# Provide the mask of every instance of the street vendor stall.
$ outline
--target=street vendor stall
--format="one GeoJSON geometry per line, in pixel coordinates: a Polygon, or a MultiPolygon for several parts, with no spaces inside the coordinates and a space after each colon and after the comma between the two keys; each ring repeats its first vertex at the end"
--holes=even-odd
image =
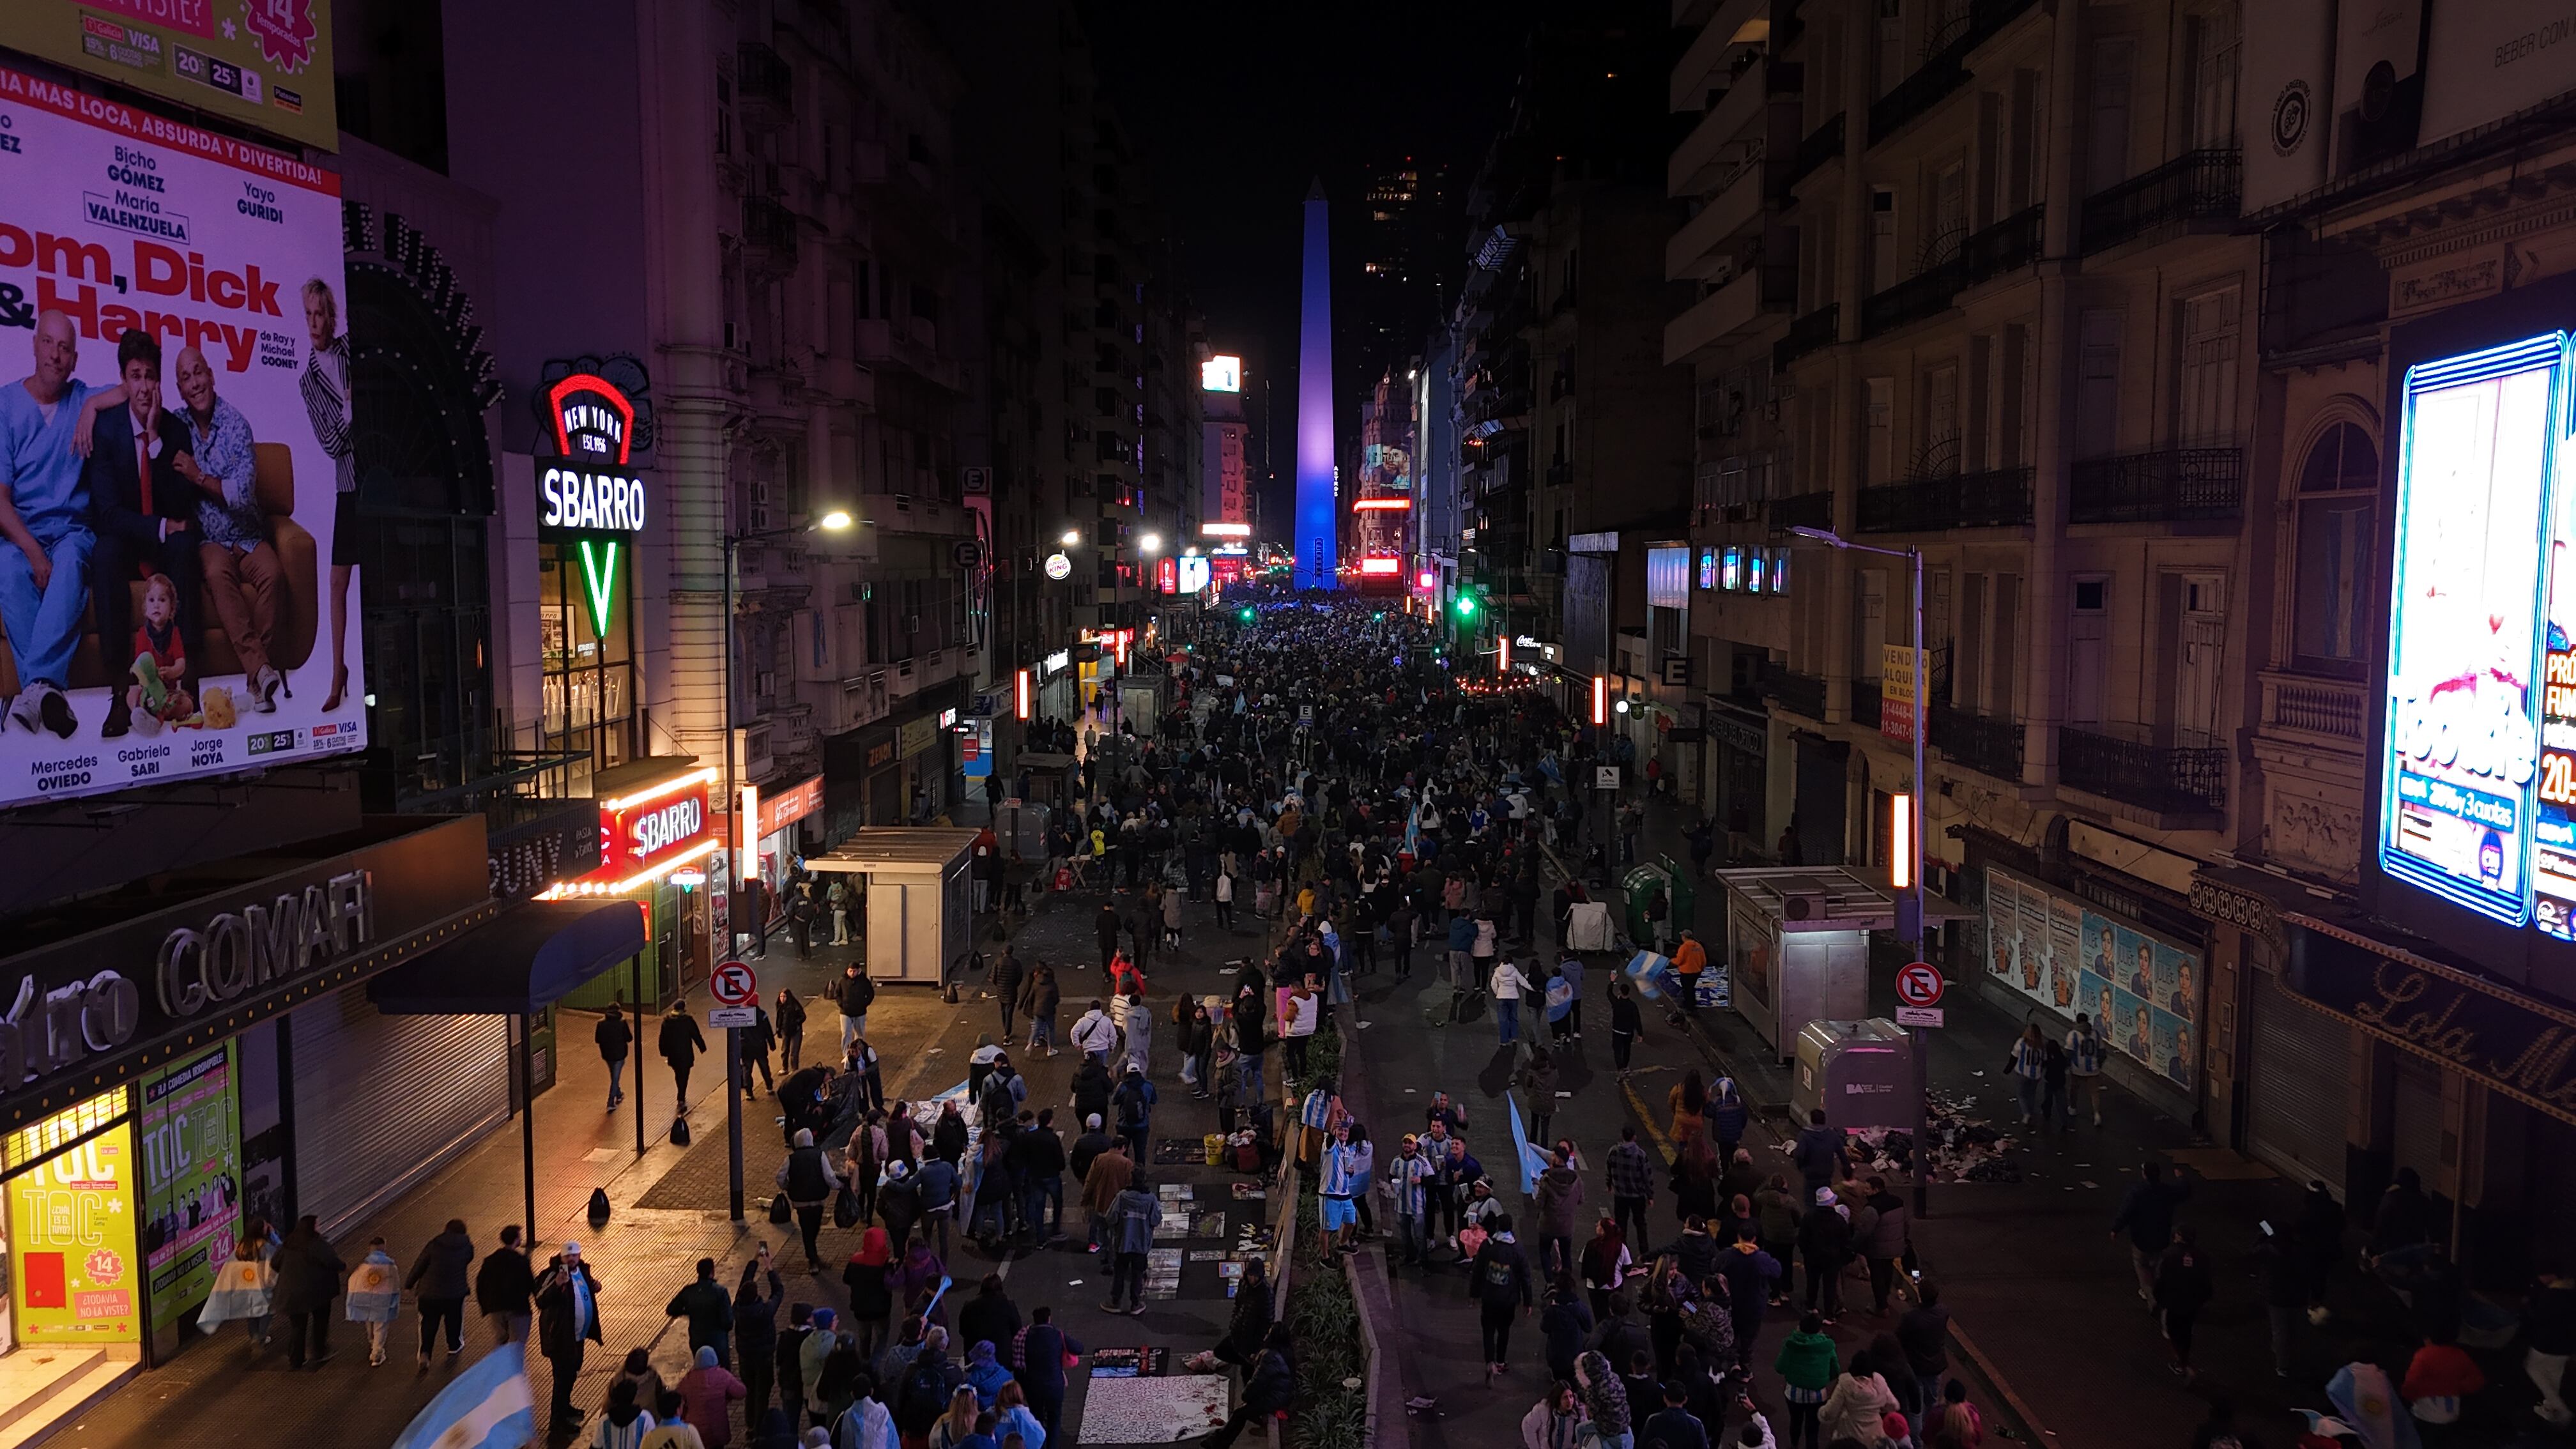
{"type": "MultiPolygon", "coordinates": [[[[1780,1060],[1787,1061],[1803,1028],[1813,1020],[1859,1020],[1869,1016],[1869,934],[1897,929],[1897,892],[1851,868],[1813,866],[1729,869],[1713,872],[1727,892],[1727,952],[1735,1009],[1754,1025],[1780,1060]]],[[[1925,895],[1927,932],[1948,921],[1971,919],[1971,914],[1934,895],[1925,895]]]]}
{"type": "Polygon", "coordinates": [[[853,876],[864,906],[866,972],[873,981],[937,984],[957,976],[973,947],[970,855],[978,830],[942,827],[864,828],[822,857],[807,857],[806,866],[815,873],[853,876]]]}

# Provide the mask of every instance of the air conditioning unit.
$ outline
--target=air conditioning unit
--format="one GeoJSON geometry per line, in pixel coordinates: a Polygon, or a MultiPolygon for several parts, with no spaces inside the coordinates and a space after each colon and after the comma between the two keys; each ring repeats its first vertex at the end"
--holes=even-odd
{"type": "Polygon", "coordinates": [[[1796,922],[1824,919],[1828,915],[1829,902],[1825,891],[1814,889],[1784,891],[1782,898],[1782,915],[1785,920],[1796,922]]]}

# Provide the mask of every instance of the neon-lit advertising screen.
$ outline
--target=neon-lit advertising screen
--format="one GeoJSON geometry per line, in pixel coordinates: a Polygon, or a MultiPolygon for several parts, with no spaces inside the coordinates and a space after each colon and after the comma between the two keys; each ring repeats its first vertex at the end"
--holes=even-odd
{"type": "Polygon", "coordinates": [[[357,518],[360,365],[345,281],[339,177],[301,160],[0,68],[0,483],[26,536],[0,545],[0,692],[13,698],[0,738],[0,807],[354,753],[366,745],[366,664],[360,633],[363,574],[337,533],[357,518]]]}
{"type": "Polygon", "coordinates": [[[2389,876],[2510,926],[2535,920],[2563,939],[2576,889],[2576,835],[2568,809],[2576,800],[2576,655],[2568,616],[2576,613],[2576,562],[2567,559],[2576,489],[2554,485],[2565,426],[2566,334],[2553,334],[2411,367],[2401,388],[2379,866],[2389,876]],[[2557,686],[2538,688],[2544,667],[2557,686]]]}

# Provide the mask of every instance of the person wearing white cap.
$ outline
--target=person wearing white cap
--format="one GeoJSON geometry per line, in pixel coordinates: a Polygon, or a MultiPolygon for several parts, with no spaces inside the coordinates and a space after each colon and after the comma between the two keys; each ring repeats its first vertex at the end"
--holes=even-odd
{"type": "Polygon", "coordinates": [[[1850,1254],[1851,1234],[1847,1214],[1831,1187],[1818,1187],[1813,1194],[1815,1205],[1803,1216],[1799,1229],[1799,1255],[1807,1269],[1807,1308],[1820,1313],[1827,1325],[1833,1324],[1841,1308],[1839,1281],[1850,1254]]]}
{"type": "Polygon", "coordinates": [[[604,1343],[597,1304],[598,1284],[575,1241],[566,1240],[538,1279],[536,1294],[540,1347],[553,1369],[552,1427],[576,1433],[583,1420],[571,1402],[572,1386],[579,1377],[587,1343],[604,1343]]]}

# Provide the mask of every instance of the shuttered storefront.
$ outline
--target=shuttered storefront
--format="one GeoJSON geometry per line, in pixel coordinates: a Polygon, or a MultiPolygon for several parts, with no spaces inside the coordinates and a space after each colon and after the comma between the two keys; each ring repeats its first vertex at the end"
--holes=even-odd
{"type": "Polygon", "coordinates": [[[2394,1054],[2395,1065],[2392,1098],[2392,1168],[2414,1168],[2427,1192],[2442,1192],[2442,1149],[2446,1117],[2443,1096],[2443,1070],[2439,1065],[2402,1049],[2394,1054]]]}
{"type": "Polygon", "coordinates": [[[2254,971],[2252,1055],[2247,1071],[2253,1153],[2299,1183],[2320,1178],[2341,1192],[2345,1178],[2345,1125],[2350,1075],[2350,1030],[2339,1018],[2299,1003],[2268,971],[2254,971]]]}
{"type": "Polygon", "coordinates": [[[298,1008],[291,1016],[297,1210],[316,1216],[325,1234],[340,1233],[446,1164],[510,1115],[507,1019],[499,1016],[387,1016],[353,988],[298,1008]]]}

